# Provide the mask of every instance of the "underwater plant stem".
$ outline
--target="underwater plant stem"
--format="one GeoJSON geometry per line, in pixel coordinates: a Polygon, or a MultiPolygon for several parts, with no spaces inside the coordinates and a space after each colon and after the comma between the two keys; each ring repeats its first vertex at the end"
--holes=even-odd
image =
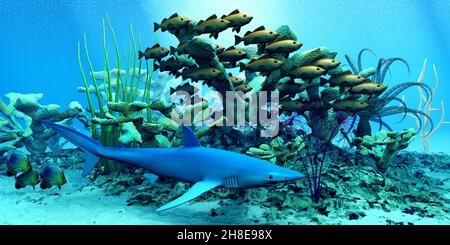
{"type": "MultiPolygon", "coordinates": [[[[147,75],[145,85],[144,97],[143,101],[147,103],[148,104],[150,104],[150,95],[151,79],[153,71],[153,63],[152,61],[149,69],[149,66],[148,61],[146,61],[147,75]],[[150,72],[149,70],[150,68],[150,72]]],[[[146,109],[147,115],[147,122],[150,122],[151,120],[151,110],[148,106],[146,109]]]]}
{"type": "MultiPolygon", "coordinates": [[[[93,82],[96,92],[97,99],[100,112],[101,116],[104,116],[105,112],[104,111],[103,104],[98,86],[97,81],[96,79],[95,79],[93,66],[91,61],[88,49],[87,43],[86,34],[84,34],[84,44],[86,56],[89,66],[90,70],[90,74],[92,78],[93,82]]],[[[87,91],[88,93],[90,92],[88,91],[87,91]]]]}
{"type": "Polygon", "coordinates": [[[106,32],[105,23],[104,19],[102,19],[102,23],[103,39],[103,44],[105,60],[105,65],[107,77],[108,89],[108,101],[111,102],[112,100],[112,88],[110,72],[109,60],[108,56],[109,56],[107,48],[106,37],[106,32]]]}
{"type": "Polygon", "coordinates": [[[108,14],[106,14],[107,21],[109,25],[110,29],[112,35],[116,53],[116,58],[118,73],[116,81],[116,86],[115,91],[116,93],[115,98],[115,102],[119,102],[119,89],[121,81],[121,67],[120,52],[118,46],[115,32],[113,27],[110,21],[108,14]]]}
{"type": "MultiPolygon", "coordinates": [[[[95,117],[95,111],[90,95],[88,87],[86,78],[82,65],[81,59],[80,42],[78,42],[78,61],[80,70],[82,77],[82,78],[86,91],[87,98],[91,116],[91,118],[95,117]]],[[[97,133],[96,128],[95,126],[91,126],[91,130],[92,136],[93,138],[97,138],[97,133]]]]}
{"type": "MultiPolygon", "coordinates": [[[[130,92],[128,101],[131,102],[133,95],[134,82],[136,75],[136,60],[137,56],[136,55],[137,53],[135,36],[134,35],[133,27],[130,23],[130,31],[132,39],[133,49],[133,69],[130,84],[130,92]]],[[[140,75],[140,69],[139,71],[139,77],[140,75]]],[[[136,82],[139,83],[139,81],[136,82]]]]}

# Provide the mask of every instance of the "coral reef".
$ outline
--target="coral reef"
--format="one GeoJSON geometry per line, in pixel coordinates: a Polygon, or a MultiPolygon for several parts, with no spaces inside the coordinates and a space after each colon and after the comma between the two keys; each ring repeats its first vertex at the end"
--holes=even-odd
{"type": "Polygon", "coordinates": [[[416,134],[414,129],[407,129],[400,131],[395,131],[391,132],[383,130],[379,131],[375,136],[371,136],[357,137],[353,138],[352,144],[355,145],[361,154],[370,156],[371,158],[375,160],[377,169],[384,174],[386,173],[390,165],[393,158],[397,155],[399,151],[407,148],[410,142],[416,134]]]}
{"type": "Polygon", "coordinates": [[[60,106],[55,104],[47,105],[42,105],[38,102],[43,96],[43,94],[31,94],[9,93],[5,95],[9,100],[9,105],[0,99],[0,113],[5,117],[0,117],[0,130],[1,134],[0,141],[1,145],[0,150],[0,155],[15,148],[25,147],[31,153],[32,157],[36,157],[45,152],[48,145],[54,148],[58,143],[59,137],[55,133],[41,125],[40,120],[47,120],[61,122],[70,125],[72,119],[76,118],[83,123],[86,128],[90,126],[89,122],[82,106],[77,102],[71,102],[68,109],[64,110],[60,110],[60,106]]]}
{"type": "MultiPolygon", "coordinates": [[[[418,85],[419,99],[417,111],[423,111],[426,116],[422,116],[422,120],[409,114],[407,115],[416,119],[417,126],[419,131],[420,138],[425,151],[430,151],[429,140],[430,136],[434,134],[442,125],[450,124],[450,122],[445,120],[445,109],[443,100],[440,104],[440,108],[436,108],[432,107],[433,100],[435,96],[439,84],[439,80],[435,64],[433,67],[434,75],[435,79],[435,83],[429,97],[426,97],[422,88],[418,85]],[[439,122],[434,127],[429,127],[429,124],[432,124],[432,121],[430,120],[432,112],[440,112],[441,114],[439,122]],[[423,121],[423,126],[422,124],[421,120],[423,121]]],[[[425,75],[427,63],[427,59],[425,59],[423,65],[422,69],[419,75],[417,83],[423,83],[423,79],[425,75]]],[[[404,97],[402,97],[403,102],[404,101],[404,97]]]]}

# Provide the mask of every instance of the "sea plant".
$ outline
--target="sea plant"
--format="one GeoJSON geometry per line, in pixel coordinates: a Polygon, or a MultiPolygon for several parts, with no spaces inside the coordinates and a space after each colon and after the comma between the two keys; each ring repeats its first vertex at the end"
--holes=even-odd
{"type": "MultiPolygon", "coordinates": [[[[147,69],[144,70],[142,60],[138,61],[137,56],[138,49],[141,45],[139,40],[139,47],[136,41],[132,25],[130,25],[130,33],[132,41],[129,46],[124,52],[120,52],[116,37],[116,33],[108,15],[106,15],[106,20],[102,20],[103,47],[104,59],[104,69],[100,72],[96,72],[91,61],[88,47],[86,35],[84,35],[83,41],[86,60],[89,66],[89,75],[92,80],[94,94],[97,99],[97,106],[95,106],[90,91],[93,89],[88,84],[81,59],[81,46],[78,42],[78,59],[79,65],[92,123],[91,131],[92,137],[99,140],[104,146],[115,146],[119,144],[130,144],[141,143],[137,128],[141,126],[144,120],[144,114],[141,110],[146,110],[147,117],[147,121],[151,121],[151,114],[147,104],[150,102],[150,89],[153,63],[146,61],[145,64],[147,69]],[[106,22],[107,22],[114,46],[115,56],[114,61],[116,68],[112,69],[110,61],[110,56],[109,47],[107,43],[107,33],[106,22]],[[143,96],[139,98],[139,91],[142,84],[141,78],[143,74],[145,75],[144,88],[144,92],[143,96]],[[104,81],[101,86],[97,83],[100,79],[104,81]],[[128,59],[127,63],[122,59],[128,59]],[[123,70],[126,65],[128,67],[123,70]]],[[[109,174],[119,168],[116,162],[105,159],[103,165],[105,174],[109,174]]]]}
{"type": "MultiPolygon", "coordinates": [[[[359,138],[368,135],[372,135],[372,129],[370,122],[378,123],[380,128],[384,127],[392,131],[391,126],[383,120],[383,117],[399,114],[403,114],[403,120],[407,114],[408,114],[417,120],[420,132],[423,125],[421,116],[425,118],[430,126],[431,131],[433,128],[433,123],[431,118],[426,113],[419,109],[414,109],[410,108],[398,97],[402,92],[411,87],[417,87],[427,95],[423,97],[429,98],[432,89],[426,84],[417,82],[405,82],[396,85],[379,95],[370,96],[367,100],[370,106],[365,110],[358,112],[359,120],[356,134],[359,138]],[[400,105],[392,106],[388,105],[393,101],[400,102],[400,105]]],[[[406,66],[409,73],[410,71],[409,64],[403,59],[398,57],[390,58],[380,58],[376,67],[364,68],[362,64],[363,62],[362,58],[364,53],[367,52],[374,53],[369,49],[363,49],[358,53],[357,66],[351,56],[345,55],[346,60],[354,73],[359,74],[367,78],[376,83],[381,84],[385,83],[385,79],[387,74],[390,70],[391,65],[395,62],[400,62],[406,66]]]]}

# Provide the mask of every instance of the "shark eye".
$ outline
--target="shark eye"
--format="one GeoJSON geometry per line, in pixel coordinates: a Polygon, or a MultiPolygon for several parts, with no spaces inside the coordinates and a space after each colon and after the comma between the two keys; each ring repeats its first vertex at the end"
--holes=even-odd
{"type": "Polygon", "coordinates": [[[271,180],[273,179],[273,175],[269,175],[268,177],[270,181],[271,180]]]}

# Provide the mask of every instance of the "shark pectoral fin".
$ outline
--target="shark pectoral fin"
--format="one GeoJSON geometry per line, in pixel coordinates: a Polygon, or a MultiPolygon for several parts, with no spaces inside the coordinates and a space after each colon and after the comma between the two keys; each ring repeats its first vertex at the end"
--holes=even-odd
{"type": "Polygon", "coordinates": [[[144,177],[147,178],[148,181],[152,184],[154,184],[157,180],[160,177],[156,175],[151,173],[144,173],[144,177]]]}
{"type": "Polygon", "coordinates": [[[196,183],[185,193],[184,194],[173,201],[169,203],[162,206],[156,210],[157,212],[169,209],[180,205],[191,200],[212,189],[220,185],[221,183],[217,181],[204,180],[196,183]]]}

